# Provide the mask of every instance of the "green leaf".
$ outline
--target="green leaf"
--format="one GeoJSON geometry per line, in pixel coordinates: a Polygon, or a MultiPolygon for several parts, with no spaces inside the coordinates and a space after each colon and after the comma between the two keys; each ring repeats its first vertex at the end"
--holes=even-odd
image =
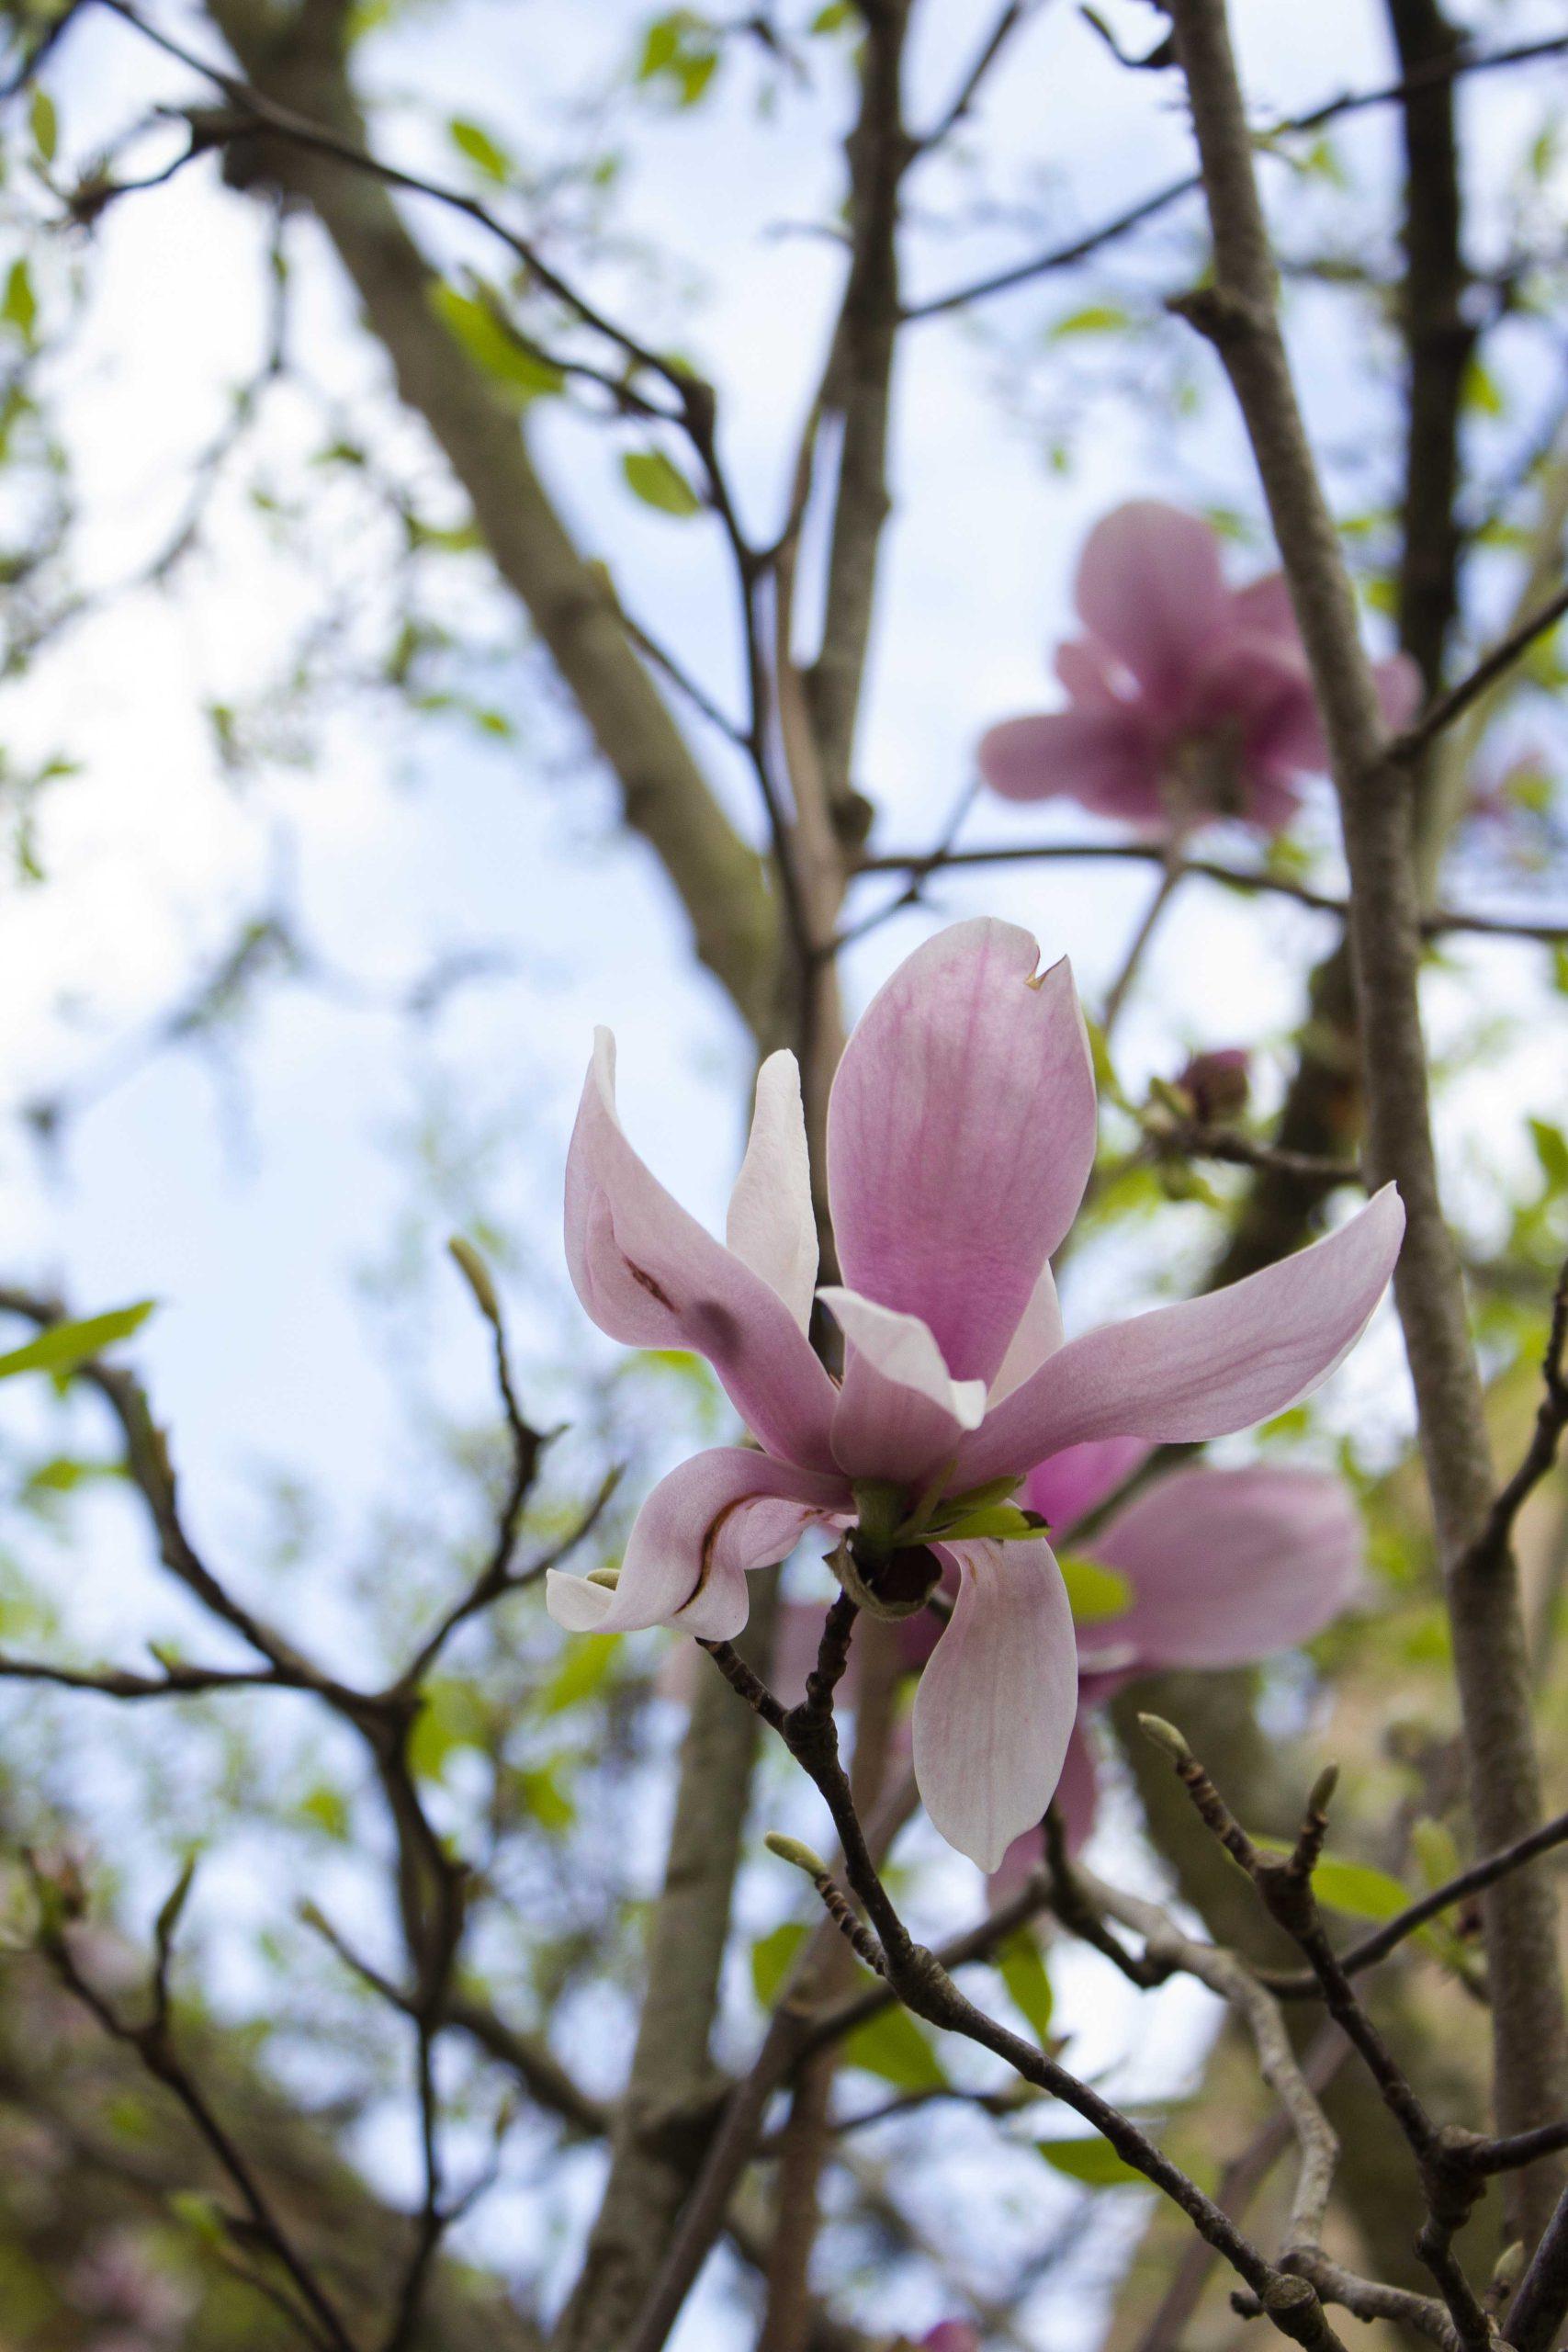
{"type": "Polygon", "coordinates": [[[1054,342],[1082,335],[1121,332],[1133,325],[1131,315],[1120,306],[1101,303],[1087,305],[1057,321],[1049,330],[1047,340],[1054,342]]]}
{"type": "Polygon", "coordinates": [[[448,138],[455,148],[488,178],[504,184],[514,175],[514,164],[505,150],[478,123],[463,118],[452,118],[446,126],[448,138]]]}
{"type": "Polygon", "coordinates": [[[997,1502],[962,1510],[952,1516],[942,1514],[934,1532],[955,1540],[976,1538],[1006,1542],[1043,1540],[1048,1532],[1015,1505],[997,1502]]]}
{"type": "Polygon", "coordinates": [[[141,1328],[153,1311],[156,1302],[150,1300],[85,1319],[55,1324],[18,1349],[0,1356],[0,1380],[37,1370],[62,1377],[141,1328]]]}
{"type": "Polygon", "coordinates": [[[488,1745],[491,1725],[480,1697],[470,1684],[455,1679],[439,1678],[425,1685],[423,1702],[411,1736],[409,1749],[410,1765],[418,1778],[441,1779],[451,1756],[461,1747],[482,1749],[488,1745]]]}
{"type": "Polygon", "coordinates": [[[855,14],[852,0],[826,0],[826,4],[818,8],[810,22],[808,31],[814,35],[834,33],[844,29],[852,24],[855,14]]]}
{"type": "Polygon", "coordinates": [[[1505,413],[1506,404],[1503,393],[1495,379],[1479,358],[1472,357],[1465,375],[1462,394],[1462,404],[1467,411],[1494,418],[1500,417],[1505,413]]]}
{"type": "Polygon", "coordinates": [[[1568,1188],[1568,1139],[1562,1128],[1543,1119],[1531,1117],[1529,1124],[1538,1160],[1551,1190],[1555,1192],[1568,1188]]]}
{"type": "Polygon", "coordinates": [[[1058,2172],[1084,2186],[1104,2188],[1131,2185],[1149,2186],[1146,2177],[1126,2163],[1102,2136],[1096,2134],[1086,2137],[1036,2141],[1035,2145],[1041,2156],[1058,2172]]]}
{"type": "Polygon", "coordinates": [[[540,1693],[536,1704],[537,1713],[546,1717],[562,1713],[597,1695],[612,1671],[620,1637],[613,1634],[576,1637],[567,1650],[560,1665],[540,1693]]]}
{"type": "Polygon", "coordinates": [[[226,2216],[219,2201],[208,2193],[191,2190],[178,2190],[168,2194],[164,2201],[172,2214],[206,2243],[216,2245],[225,2245],[228,2233],[226,2216]]]}
{"type": "Polygon", "coordinates": [[[1099,1623],[1126,1612],[1133,1595],[1128,1579],[1113,1569],[1078,1554],[1058,1554],[1058,1563],[1066,1584],[1074,1619],[1079,1623],[1099,1623]]]}
{"type": "Polygon", "coordinates": [[[802,1923],[786,1920],[753,1943],[750,1954],[750,1969],[754,1992],[761,2007],[772,2008],[808,1931],[802,1923]]]}
{"type": "Polygon", "coordinates": [[[948,2077],[922,2028],[908,2010],[895,2006],[878,2014],[845,2038],[843,2048],[845,2061],[904,2091],[939,2090],[947,2086],[948,2077]]]}
{"type": "Polygon", "coordinates": [[[624,454],[621,461],[623,476],[631,491],[643,503],[668,515],[686,520],[701,512],[702,501],[685,477],[661,451],[647,450],[624,454]]]}
{"type": "Polygon", "coordinates": [[[38,313],[38,305],[28,264],[25,256],[18,256],[13,263],[6,277],[4,296],[0,302],[0,318],[16,328],[25,341],[30,344],[34,336],[38,313]]]}
{"type": "Polygon", "coordinates": [[[577,1807],[569,1791],[562,1785],[560,1763],[553,1762],[521,1769],[514,1777],[514,1785],[525,1812],[549,1835],[564,1835],[577,1821],[577,1807]]]}
{"type": "Polygon", "coordinates": [[[311,1824],[335,1841],[342,1842],[347,1839],[351,1825],[351,1815],[348,1802],[343,1792],[332,1784],[323,1782],[312,1787],[299,1803],[297,1810],[301,1819],[311,1824]]]}
{"type": "Polygon", "coordinates": [[[995,1960],[1010,1997],[1043,2045],[1046,2042],[1054,2008],[1054,1996],[1048,1972],[1035,1939],[1026,1931],[1020,1931],[1000,1947],[995,1960]]]}
{"type": "Polygon", "coordinates": [[[434,288],[430,297],[434,310],[454,337],[493,385],[519,409],[534,399],[561,392],[565,382],[563,371],[511,335],[490,305],[443,281],[434,288]]]}
{"type": "MultiPolygon", "coordinates": [[[[1412,1895],[1398,1879],[1374,1866],[1325,1853],[1313,1872],[1313,1888],[1321,1905],[1369,1921],[1382,1922],[1408,1908],[1412,1895]]],[[[1286,1843],[1259,1838],[1254,1841],[1264,1851],[1284,1855],[1292,1850],[1286,1843]]]]}
{"type": "Polygon", "coordinates": [[[29,104],[29,125],[37,152],[45,164],[52,163],[58,151],[58,117],[53,100],[42,85],[35,84],[29,104]]]}

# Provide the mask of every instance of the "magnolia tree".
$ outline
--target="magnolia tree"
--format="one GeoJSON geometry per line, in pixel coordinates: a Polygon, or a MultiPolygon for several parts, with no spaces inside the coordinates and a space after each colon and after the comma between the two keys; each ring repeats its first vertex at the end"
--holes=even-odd
{"type": "Polygon", "coordinates": [[[1560,1122],[1568,917],[1556,879],[1568,422],[1561,368],[1563,30],[1553,7],[1339,0],[1309,26],[1247,0],[1081,9],[857,0],[741,14],[295,0],[17,0],[5,93],[6,768],[17,1066],[1,1571],[0,2336],[38,2347],[811,2351],[1380,2344],[1550,2352],[1568,2324],[1568,2050],[1556,1905],[1568,1517],[1568,1139],[1560,1122]],[[166,1087],[201,1048],[247,1141],[242,1169],[166,1087]],[[387,1121],[376,1072],[411,1055],[419,1117],[389,1153],[337,1127],[387,1121]],[[359,1257],[362,1337],[304,1266],[359,1257]],[[608,1013],[618,1007],[639,1111],[623,1128],[608,1013]],[[1047,611],[1055,684],[1021,716],[1047,611]],[[632,1138],[661,1112],[670,1188],[632,1138]],[[726,1141],[749,1063],[750,1139],[726,1141]],[[231,323],[261,357],[231,383],[231,323]]]}

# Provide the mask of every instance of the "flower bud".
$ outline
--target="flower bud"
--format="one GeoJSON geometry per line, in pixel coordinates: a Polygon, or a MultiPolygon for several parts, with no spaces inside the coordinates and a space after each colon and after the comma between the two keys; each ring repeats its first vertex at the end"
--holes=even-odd
{"type": "Polygon", "coordinates": [[[1213,1049],[1191,1057],[1175,1082],[1191,1101],[1196,1117],[1206,1126],[1236,1117],[1246,1107],[1249,1092],[1249,1054],[1241,1047],[1213,1049]]]}
{"type": "Polygon", "coordinates": [[[827,1865],[816,1852],[802,1841],[784,1833],[768,1832],[763,1840],[766,1849],[777,1858],[804,1872],[814,1880],[821,1880],[829,1875],[827,1865]]]}

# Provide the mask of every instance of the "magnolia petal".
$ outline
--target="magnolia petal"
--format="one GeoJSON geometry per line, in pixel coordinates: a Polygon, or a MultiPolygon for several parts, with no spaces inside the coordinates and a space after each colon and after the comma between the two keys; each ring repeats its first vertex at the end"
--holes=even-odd
{"type": "Polygon", "coordinates": [[[1064,1341],[1063,1316],[1052,1270],[1048,1262],[1042,1271],[1022,1317],[1010,1340],[1004,1358],[990,1384],[989,1401],[994,1405],[1032,1375],[1064,1341]]]}
{"type": "Polygon", "coordinates": [[[1072,1617],[1060,1571],[1043,1542],[1007,1544],[978,1541],[945,1547],[960,1567],[961,1584],[952,1618],[919,1680],[912,1717],[915,1775],[927,1811],[942,1837],[988,1871],[996,1870],[1012,1840],[1041,1820],[1057,1783],[1076,1714],[1077,1679],[1072,1617]]]}
{"type": "MultiPolygon", "coordinates": [[[[1077,1857],[1088,1841],[1098,1807],[1098,1768],[1080,1707],[1069,1739],[1053,1802],[1060,1816],[1068,1855],[1077,1857]]],[[[988,1892],[993,1904],[999,1904],[1020,1893],[1028,1878],[1046,1859],[1043,1827],[1036,1826],[1011,1841],[998,1869],[990,1877],[988,1892]]]]}
{"type": "Polygon", "coordinates": [[[600,1030],[569,1152],[566,1181],[566,1250],[573,1285],[586,1312],[610,1336],[635,1347],[690,1349],[706,1357],[745,1423],[770,1452],[808,1467],[830,1467],[829,1437],[836,1391],[791,1311],[770,1283],[705,1231],[654,1177],[626,1138],[615,1112],[615,1039],[600,1030]]]}
{"type": "Polygon", "coordinates": [[[1424,695],[1420,671],[1413,658],[1402,651],[1373,666],[1372,673],[1383,723],[1392,733],[1407,727],[1416,717],[1424,695]]]}
{"type": "Polygon", "coordinates": [[[918,1483],[953,1455],[964,1434],[979,1428],[987,1400],[984,1382],[953,1382],[929,1328],[916,1317],[887,1309],[846,1289],[828,1285],[818,1294],[849,1341],[844,1380],[833,1422],[832,1440],[837,1463],[851,1476],[918,1483]]]}
{"type": "Polygon", "coordinates": [[[1022,716],[998,723],[987,730],[976,746],[976,761],[983,780],[998,796],[1019,801],[1067,797],[1105,819],[1149,825],[1162,821],[1162,749],[1134,707],[1115,705],[1079,705],[1059,711],[1022,716]]]}
{"type": "Polygon", "coordinates": [[[767,1057],[758,1071],[753,1118],[747,1150],[729,1202],[726,1239],[730,1251],[762,1279],[782,1298],[802,1332],[807,1332],[818,1272],[818,1242],[811,1195],[809,1163],[798,1066],[792,1052],[784,1049],[767,1057]]]}
{"type": "Polygon", "coordinates": [[[1390,1184],[1342,1227],[1313,1246],[1225,1289],[1095,1330],[1068,1343],[988,1415],[983,1428],[961,1448],[953,1484],[965,1487],[1039,1463],[1069,1446],[1109,1435],[1133,1435],[1161,1442],[1205,1440],[1243,1429],[1284,1409],[1314,1389],[1349,1352],[1381,1299],[1398,1254],[1405,1217],[1396,1190],[1390,1184]]]}
{"type": "MultiPolygon", "coordinates": [[[[1058,1452],[1030,1473],[1022,1498],[1028,1507],[1041,1513],[1058,1538],[1066,1535],[1077,1522],[1118,1490],[1150,1453],[1150,1444],[1142,1438],[1118,1436],[1093,1441],[1058,1452]]],[[[1105,1555],[1097,1538],[1092,1549],[1097,1559],[1105,1555]]],[[[1118,1618],[1114,1631],[1119,1634],[1122,1622],[1118,1618]]]]}
{"type": "Polygon", "coordinates": [[[1282,570],[1263,575],[1230,594],[1230,611],[1234,624],[1249,634],[1277,639],[1294,648],[1300,656],[1301,642],[1287,579],[1282,570]]]}
{"type": "Polygon", "coordinates": [[[843,1480],[790,1465],[750,1448],[716,1448],[696,1455],[662,1478],[645,1499],[628,1538],[618,1583],[614,1589],[554,1571],[547,1577],[547,1604],[553,1618],[570,1630],[616,1634],[670,1623],[707,1639],[730,1639],[744,1627],[749,1611],[745,1572],[785,1557],[809,1525],[850,1517],[853,1507],[843,1480]]]}
{"type": "Polygon", "coordinates": [[[1112,651],[1091,634],[1065,641],[1056,648],[1053,660],[1056,674],[1075,706],[1101,710],[1125,706],[1129,698],[1126,691],[1134,683],[1112,651]]]}
{"type": "Polygon", "coordinates": [[[1353,1499],[1343,1480],[1330,1473],[1305,1467],[1255,1465],[1230,1471],[1195,1465],[1157,1480],[1111,1517],[1094,1542],[1095,1557],[1125,1575],[1133,1588],[1132,1604],[1106,1631],[1135,1649],[1137,1670],[1223,1667],[1253,1662],[1316,1635],[1354,1599],[1360,1583],[1364,1535],[1353,1499]]]}
{"type": "Polygon", "coordinates": [[[1188,680],[1230,617],[1217,536],[1201,519],[1154,500],[1126,503],[1104,517],[1089,535],[1080,560],[1077,586],[1077,610],[1091,631],[1126,662],[1141,684],[1152,714],[1179,717],[1188,680]]]}
{"type": "Polygon", "coordinates": [[[844,1282],[866,1298],[924,1321],[954,1378],[989,1380],[1000,1364],[1044,1264],[1072,1222],[1093,1160],[1096,1123],[1094,1082],[1088,1040],[1070,970],[1064,959],[1036,979],[1037,943],[1020,927],[983,918],[947,928],[913,953],[878,992],[851,1036],[834,1081],[829,1110],[829,1188],[844,1282]]]}

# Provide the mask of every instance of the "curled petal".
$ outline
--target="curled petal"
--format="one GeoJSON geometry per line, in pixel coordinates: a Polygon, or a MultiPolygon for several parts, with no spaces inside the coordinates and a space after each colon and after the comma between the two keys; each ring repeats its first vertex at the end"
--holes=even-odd
{"type": "Polygon", "coordinates": [[[1013,924],[979,919],[945,929],[910,956],[876,995],[851,1037],[835,1079],[829,1111],[829,1183],[844,1282],[866,1298],[924,1321],[954,1378],[989,1380],[1000,1364],[1044,1264],[1072,1221],[1092,1163],[1097,1117],[1089,1044],[1070,971],[1064,960],[1036,978],[1037,943],[1013,924]]]}
{"type": "Polygon", "coordinates": [[[1314,1468],[1258,1464],[1231,1471],[1198,1466],[1160,1478],[1111,1517],[1094,1542],[1095,1556],[1125,1575],[1133,1588],[1132,1605],[1105,1630],[1136,1651],[1136,1670],[1224,1667],[1252,1662],[1317,1634],[1354,1599],[1359,1585],[1364,1536],[1353,1498],[1340,1477],[1314,1468]]]}
{"type": "Polygon", "coordinates": [[[1043,1269],[990,1386],[990,1403],[998,1402],[1032,1374],[1064,1341],[1064,1329],[1061,1309],[1052,1270],[1048,1262],[1043,1269]]]}
{"type": "Polygon", "coordinates": [[[1077,1681],[1072,1616],[1059,1568],[1044,1543],[1003,1544],[978,1541],[945,1547],[958,1565],[962,1581],[951,1621],[920,1678],[912,1720],[915,1774],[927,1812],[944,1838],[988,1871],[996,1870],[1011,1841],[1040,1821],[1056,1786],[1075,1719],[1077,1681]]]}
{"type": "Polygon", "coordinates": [[[1207,522],[1158,502],[1134,500],[1108,514],[1090,534],[1080,561],[1077,587],[1077,610],[1091,631],[1128,664],[1152,703],[1173,718],[1179,715],[1189,677],[1229,623],[1231,599],[1224,582],[1217,537],[1207,522]]]}
{"type": "Polygon", "coordinates": [[[552,1618],[570,1631],[616,1633],[671,1623],[709,1640],[734,1638],[748,1620],[747,1571],[784,1558],[810,1525],[827,1522],[846,1523],[853,1507],[842,1480],[795,1467],[751,1449],[721,1447],[698,1454],[661,1479],[643,1503],[628,1540],[618,1583],[614,1589],[555,1571],[547,1577],[547,1602],[552,1618]]]}
{"type": "Polygon", "coordinates": [[[1163,1442],[1210,1439],[1250,1426],[1300,1400],[1329,1375],[1358,1340],[1386,1288],[1404,1233],[1404,1208],[1390,1184],[1341,1228],[1311,1247],[1223,1290],[1103,1328],[1069,1342],[996,1409],[960,1452],[954,1485],[975,1485],[1010,1470],[1014,1473],[1090,1439],[1124,1434],[1163,1442]]]}
{"type": "Polygon", "coordinates": [[[783,1049],[766,1057],[758,1072],[753,1119],[747,1151],[731,1196],[727,1227],[728,1249],[780,1295],[803,1333],[807,1331],[818,1272],[818,1250],[798,1066],[794,1054],[783,1049]]]}
{"type": "Polygon", "coordinates": [[[844,1381],[833,1423],[832,1442],[837,1463],[850,1476],[919,1482],[953,1454],[964,1432],[977,1429],[987,1408],[984,1382],[953,1382],[930,1329],[916,1317],[893,1311],[840,1287],[825,1287],[819,1295],[849,1340],[844,1381]]]}
{"type": "Polygon", "coordinates": [[[1115,704],[1107,706],[1077,705],[1062,711],[1023,716],[998,723],[985,733],[976,749],[977,766],[986,784],[1002,797],[1022,801],[1066,797],[1109,820],[1156,827],[1165,820],[1160,789],[1164,745],[1135,707],[1115,704]]]}
{"type": "Polygon", "coordinates": [[[622,1132],[615,1111],[614,1039],[600,1030],[571,1141],[566,1175],[566,1248],[573,1285],[585,1310],[608,1335],[634,1347],[690,1349],[706,1357],[746,1424],[770,1452],[809,1467],[829,1467],[829,1434],[835,1397],[833,1385],[784,1299],[750,1264],[709,1236],[650,1173],[622,1132]]]}

